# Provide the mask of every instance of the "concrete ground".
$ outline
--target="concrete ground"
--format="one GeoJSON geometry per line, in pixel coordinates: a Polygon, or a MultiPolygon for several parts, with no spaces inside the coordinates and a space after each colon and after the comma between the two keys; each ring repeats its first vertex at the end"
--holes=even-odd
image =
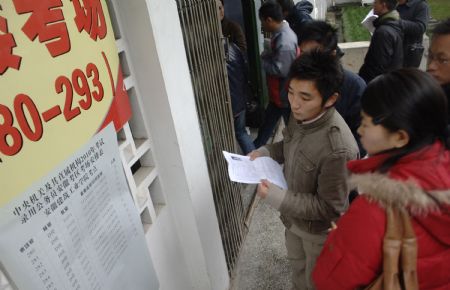
{"type": "Polygon", "coordinates": [[[279,213],[257,198],[250,224],[249,231],[243,245],[232,282],[230,290],[279,290],[290,289],[291,283],[289,266],[286,257],[286,249],[284,243],[284,227],[279,218],[279,213]]]}
{"type": "MultiPolygon", "coordinates": [[[[291,288],[290,272],[284,240],[284,227],[279,217],[279,213],[257,197],[256,196],[249,212],[247,222],[249,230],[242,247],[237,265],[232,278],[230,290],[286,290],[291,288]]],[[[244,200],[248,200],[249,196],[253,199],[256,185],[246,185],[243,190],[244,200]]],[[[274,142],[282,139],[281,131],[285,127],[282,121],[273,139],[274,142]]],[[[252,137],[256,135],[253,130],[252,137]]]]}

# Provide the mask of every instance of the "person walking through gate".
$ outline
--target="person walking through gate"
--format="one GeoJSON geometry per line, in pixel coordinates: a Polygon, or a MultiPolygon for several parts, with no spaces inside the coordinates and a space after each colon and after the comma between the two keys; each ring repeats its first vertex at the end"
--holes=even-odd
{"type": "Polygon", "coordinates": [[[281,116],[283,117],[285,124],[287,124],[290,113],[289,103],[287,97],[287,93],[286,86],[289,69],[296,57],[298,52],[297,41],[297,36],[291,29],[286,21],[284,21],[281,7],[277,2],[270,0],[263,3],[259,11],[259,16],[264,30],[273,34],[270,40],[270,49],[263,52],[261,56],[263,68],[266,74],[268,90],[269,90],[269,103],[265,111],[265,115],[263,123],[259,129],[257,137],[254,141],[255,148],[257,148],[267,143],[273,132],[277,123],[281,116]]]}

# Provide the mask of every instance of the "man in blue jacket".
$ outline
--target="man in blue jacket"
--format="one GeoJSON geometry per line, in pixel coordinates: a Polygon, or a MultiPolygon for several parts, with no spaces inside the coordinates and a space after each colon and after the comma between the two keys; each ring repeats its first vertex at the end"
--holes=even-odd
{"type": "Polygon", "coordinates": [[[310,14],[311,14],[314,8],[312,3],[306,0],[302,0],[294,4],[293,0],[277,0],[281,7],[286,21],[288,22],[291,28],[296,34],[299,42],[300,40],[299,33],[303,26],[310,21],[313,20],[310,14]]]}

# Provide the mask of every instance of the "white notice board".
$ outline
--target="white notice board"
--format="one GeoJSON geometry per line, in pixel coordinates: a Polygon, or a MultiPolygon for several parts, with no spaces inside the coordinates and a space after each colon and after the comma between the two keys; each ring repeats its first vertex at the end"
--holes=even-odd
{"type": "Polygon", "coordinates": [[[140,219],[131,198],[122,167],[114,127],[111,124],[91,139],[89,143],[44,178],[0,209],[0,265],[18,289],[29,290],[44,289],[48,290],[59,289],[134,289],[158,289],[159,285],[146,244],[140,219]]]}

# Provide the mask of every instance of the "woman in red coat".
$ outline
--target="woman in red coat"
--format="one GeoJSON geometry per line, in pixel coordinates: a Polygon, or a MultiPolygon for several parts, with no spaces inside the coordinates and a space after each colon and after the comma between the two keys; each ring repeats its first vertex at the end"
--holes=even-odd
{"type": "Polygon", "coordinates": [[[353,202],[349,210],[339,221],[336,229],[331,232],[317,261],[312,277],[318,290],[353,290],[366,286],[379,276],[382,270],[382,248],[386,222],[385,205],[395,205],[407,208],[410,214],[418,245],[417,271],[420,289],[446,290],[450,289],[450,145],[447,123],[447,107],[445,95],[435,81],[428,74],[412,69],[391,72],[377,78],[369,84],[361,100],[362,110],[362,123],[358,130],[363,145],[369,154],[369,158],[348,162],[348,168],[351,173],[351,181],[362,194],[353,202]]]}

